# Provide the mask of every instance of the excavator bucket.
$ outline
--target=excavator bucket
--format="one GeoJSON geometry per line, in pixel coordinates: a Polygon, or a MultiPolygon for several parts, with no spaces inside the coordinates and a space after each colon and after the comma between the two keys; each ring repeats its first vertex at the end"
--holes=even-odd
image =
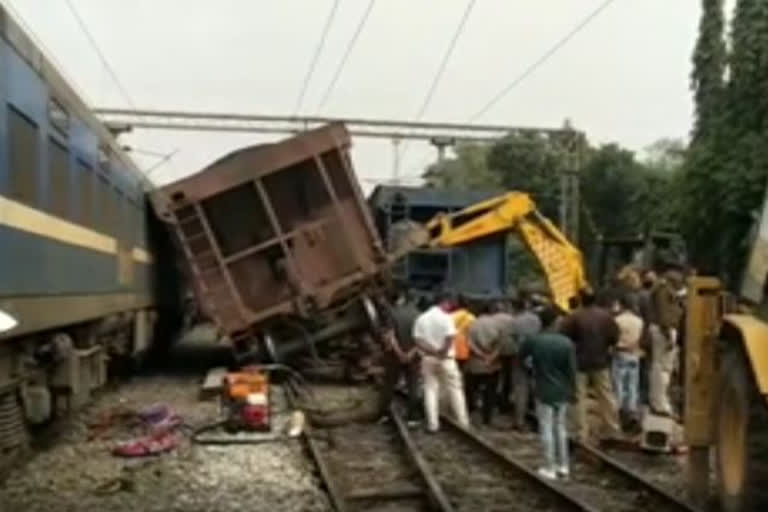
{"type": "Polygon", "coordinates": [[[388,251],[393,261],[396,261],[413,251],[420,248],[429,246],[430,242],[430,234],[426,226],[414,221],[406,220],[392,225],[390,230],[388,251]]]}

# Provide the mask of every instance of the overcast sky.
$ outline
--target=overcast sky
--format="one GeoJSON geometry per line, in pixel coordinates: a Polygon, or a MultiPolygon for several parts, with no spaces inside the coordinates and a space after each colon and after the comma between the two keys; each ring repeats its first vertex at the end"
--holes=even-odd
{"type": "MultiPolygon", "coordinates": [[[[291,115],[333,0],[73,0],[75,5],[138,108],[184,109],[291,115]]],[[[616,141],[638,151],[660,137],[685,137],[691,124],[691,101],[688,85],[691,52],[695,39],[700,2],[696,0],[616,0],[579,34],[478,121],[529,126],[559,127],[567,117],[595,142],[616,141]]],[[[318,113],[318,103],[369,0],[341,0],[300,112],[304,114],[405,119],[414,118],[466,7],[468,0],[377,0],[367,24],[329,101],[318,113]]],[[[604,0],[477,0],[424,120],[465,121],[604,0]]],[[[24,19],[93,106],[129,107],[127,102],[102,65],[63,0],[2,0],[24,19]]],[[[201,134],[142,131],[123,138],[137,148],[165,153],[180,149],[170,164],[157,169],[152,178],[165,183],[196,171],[227,151],[246,144],[271,139],[266,135],[201,134]]],[[[386,141],[355,140],[353,158],[365,189],[392,173],[392,144],[386,141]]],[[[412,143],[400,168],[403,175],[416,176],[436,155],[427,144],[412,143]]],[[[150,166],[153,159],[142,158],[141,165],[150,166]]]]}

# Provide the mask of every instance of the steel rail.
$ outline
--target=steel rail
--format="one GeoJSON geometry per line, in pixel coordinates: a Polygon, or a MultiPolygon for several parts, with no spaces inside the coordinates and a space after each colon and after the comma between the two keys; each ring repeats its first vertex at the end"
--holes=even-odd
{"type": "MultiPolygon", "coordinates": [[[[673,495],[668,491],[643,476],[625,464],[601,450],[579,440],[573,436],[569,436],[569,442],[572,452],[583,452],[587,459],[594,464],[595,460],[619,474],[637,484],[641,487],[665,501],[673,507],[688,512],[702,512],[702,510],[687,502],[673,495]]],[[[526,417],[534,421],[538,421],[533,413],[528,413],[526,417]]]]}
{"type": "MultiPolygon", "coordinates": [[[[569,444],[573,453],[582,453],[587,460],[586,463],[593,465],[597,462],[618,474],[622,477],[633,482],[637,486],[642,488],[659,498],[663,501],[675,508],[685,512],[703,512],[690,503],[676,497],[669,492],[641,475],[626,465],[602,451],[578,440],[572,436],[569,439],[569,444]]],[[[440,416],[444,418],[453,426],[460,428],[453,419],[444,415],[440,416]]],[[[536,421],[535,415],[529,413],[526,416],[530,419],[536,421]]]]}
{"type": "Polygon", "coordinates": [[[560,487],[541,477],[536,473],[527,468],[523,463],[495,447],[487,440],[473,431],[468,430],[446,415],[441,414],[441,419],[449,425],[465,439],[470,441],[507,467],[513,470],[533,483],[538,487],[546,491],[568,509],[581,512],[602,512],[602,508],[593,506],[572,495],[560,487]]]}
{"type": "MultiPolygon", "coordinates": [[[[424,493],[429,500],[431,506],[441,512],[455,512],[446,495],[428,464],[414,442],[402,417],[395,408],[390,408],[390,414],[399,438],[404,446],[408,458],[416,468],[425,485],[424,493]]],[[[302,434],[311,456],[317,467],[322,481],[326,489],[333,508],[338,512],[344,512],[348,510],[347,502],[353,497],[354,493],[349,496],[342,493],[330,464],[313,436],[313,432],[308,419],[302,434]]],[[[386,499],[386,496],[380,496],[379,499],[386,499]]],[[[390,499],[397,500],[397,496],[390,499]]]]}
{"type": "MultiPolygon", "coordinates": [[[[347,512],[345,499],[332,475],[328,462],[323,455],[321,450],[313,436],[313,432],[307,412],[302,410],[305,417],[301,436],[313,461],[318,470],[319,474],[333,508],[337,512],[347,512]]],[[[288,380],[285,385],[284,394],[289,405],[293,409],[297,409],[298,404],[297,401],[299,395],[299,391],[295,384],[288,380]]]]}
{"type": "Polygon", "coordinates": [[[642,476],[624,464],[602,451],[573,438],[571,438],[570,443],[574,451],[581,451],[589,457],[596,459],[602,464],[608,467],[617,473],[637,484],[675,508],[688,512],[701,512],[698,508],[687,502],[674,496],[666,490],[642,476]]]}
{"type": "Polygon", "coordinates": [[[426,484],[427,490],[433,504],[437,506],[442,512],[453,512],[454,509],[432,470],[418,448],[400,414],[394,406],[390,406],[390,415],[396,426],[401,439],[406,446],[406,450],[411,460],[418,469],[420,475],[426,484]]]}
{"type": "Polygon", "coordinates": [[[345,497],[340,491],[336,481],[333,476],[328,463],[314,438],[307,419],[304,429],[303,436],[312,457],[318,469],[321,478],[329,496],[332,506],[336,512],[347,512],[345,497]]]}

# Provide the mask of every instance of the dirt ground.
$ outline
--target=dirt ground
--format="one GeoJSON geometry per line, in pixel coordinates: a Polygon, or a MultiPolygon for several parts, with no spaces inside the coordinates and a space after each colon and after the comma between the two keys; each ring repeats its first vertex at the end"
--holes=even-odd
{"type": "MultiPolygon", "coordinates": [[[[221,511],[330,510],[330,506],[301,440],[284,440],[253,445],[205,446],[193,444],[190,439],[191,429],[219,418],[217,401],[200,401],[199,386],[206,369],[220,361],[222,356],[198,355],[174,357],[175,367],[154,375],[137,377],[100,394],[92,405],[72,418],[57,434],[35,448],[29,457],[0,484],[0,511],[120,512],[177,510],[186,512],[221,511]],[[181,417],[188,427],[177,430],[179,446],[169,453],[138,459],[119,458],[110,453],[116,444],[141,434],[142,427],[115,414],[120,411],[139,411],[155,404],[165,404],[181,417]]],[[[651,456],[636,452],[611,452],[615,457],[678,496],[685,496],[685,456],[651,456]]],[[[316,410],[337,411],[372,402],[377,394],[368,386],[322,386],[313,405],[316,410]]],[[[509,415],[497,415],[489,435],[512,435],[509,415]]],[[[535,451],[538,447],[537,435],[518,437],[535,451]]],[[[275,402],[278,410],[287,410],[286,404],[275,402]]],[[[281,393],[272,393],[280,401],[281,393]]],[[[479,418],[472,418],[477,426],[479,418]]]]}
{"type": "Polygon", "coordinates": [[[306,456],[300,438],[251,445],[203,446],[190,442],[190,429],[218,419],[217,401],[200,401],[199,388],[203,372],[189,367],[186,372],[169,372],[165,375],[139,377],[101,394],[91,406],[74,417],[47,443],[32,450],[31,456],[0,485],[0,510],[19,512],[103,512],[167,511],[202,512],[301,510],[324,511],[330,507],[315,475],[315,468],[306,456]],[[176,430],[180,445],[172,452],[143,458],[131,459],[116,457],[110,452],[118,442],[140,435],[145,427],[114,414],[119,411],[138,411],[154,404],[165,404],[181,417],[187,428],[176,430]],[[111,423],[104,421],[111,416],[111,423]]]}

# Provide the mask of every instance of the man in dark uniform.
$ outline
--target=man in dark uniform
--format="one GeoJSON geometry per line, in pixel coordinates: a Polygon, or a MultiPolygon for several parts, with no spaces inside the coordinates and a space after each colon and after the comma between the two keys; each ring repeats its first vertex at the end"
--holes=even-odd
{"type": "Polygon", "coordinates": [[[410,424],[414,424],[420,416],[421,409],[418,393],[419,377],[420,373],[419,356],[412,335],[414,322],[421,312],[406,289],[392,298],[393,305],[389,315],[389,328],[384,335],[385,345],[385,354],[384,359],[385,369],[384,380],[380,398],[380,410],[382,414],[386,414],[394,396],[395,389],[401,377],[405,378],[408,396],[407,401],[407,419],[410,424]]]}

